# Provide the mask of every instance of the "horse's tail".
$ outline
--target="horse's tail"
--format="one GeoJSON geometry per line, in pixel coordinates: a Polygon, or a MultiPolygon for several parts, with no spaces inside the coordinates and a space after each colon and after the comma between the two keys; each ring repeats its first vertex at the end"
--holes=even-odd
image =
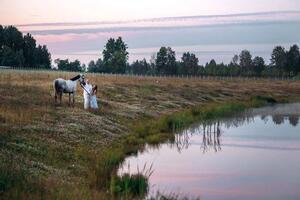
{"type": "Polygon", "coordinates": [[[56,92],[57,92],[59,87],[58,80],[54,80],[53,83],[53,88],[56,94],[56,92]]]}

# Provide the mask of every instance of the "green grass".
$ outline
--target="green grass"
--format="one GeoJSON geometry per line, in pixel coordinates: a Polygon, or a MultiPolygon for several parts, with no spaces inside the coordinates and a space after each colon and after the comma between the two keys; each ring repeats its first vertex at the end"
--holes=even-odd
{"type": "MultiPolygon", "coordinates": [[[[166,115],[158,119],[138,122],[132,129],[136,137],[130,136],[130,141],[137,143],[139,143],[145,139],[145,142],[157,140],[153,135],[164,133],[173,133],[182,129],[198,121],[203,121],[212,119],[216,118],[229,116],[237,112],[240,112],[248,108],[252,107],[256,107],[265,105],[269,103],[274,103],[277,101],[271,97],[259,97],[261,96],[252,98],[248,101],[242,102],[234,102],[217,104],[215,103],[209,104],[204,107],[200,106],[196,106],[192,108],[181,111],[176,112],[172,114],[166,115]]],[[[165,135],[157,135],[156,137],[163,136],[165,135]]]]}
{"type": "Polygon", "coordinates": [[[6,191],[10,190],[10,189],[15,187],[18,185],[23,186],[23,183],[25,179],[25,173],[19,169],[15,166],[14,165],[12,161],[8,160],[1,160],[0,167],[0,193],[4,193],[6,191]]]}
{"type": "Polygon", "coordinates": [[[113,176],[111,179],[111,184],[110,189],[111,187],[111,193],[114,195],[121,196],[126,199],[130,199],[138,197],[141,198],[145,197],[149,189],[148,178],[141,174],[136,174],[132,175],[128,174],[124,174],[120,176],[113,176]]]}
{"type": "Polygon", "coordinates": [[[100,155],[96,164],[96,168],[94,170],[96,178],[95,183],[92,183],[92,185],[96,185],[96,187],[100,189],[109,187],[111,178],[116,173],[119,166],[124,159],[126,155],[126,153],[120,147],[114,146],[116,147],[110,148],[105,151],[100,155]]]}
{"type": "Polygon", "coordinates": [[[111,192],[113,195],[117,195],[125,197],[125,199],[130,199],[138,197],[139,198],[144,198],[147,194],[149,189],[149,185],[148,181],[153,172],[152,168],[152,164],[148,169],[146,165],[146,163],[141,171],[140,171],[138,167],[138,172],[135,174],[131,174],[125,173],[121,175],[116,175],[112,176],[110,184],[110,188],[111,192]]]}
{"type": "Polygon", "coordinates": [[[36,178],[30,171],[25,170],[21,168],[17,165],[15,163],[13,160],[15,158],[10,158],[12,159],[0,160],[0,198],[9,199],[21,199],[25,197],[28,199],[37,199],[43,196],[43,195],[45,191],[43,183],[41,183],[41,180],[37,179],[36,178]],[[28,174],[32,174],[29,177],[28,174]]]}
{"type": "Polygon", "coordinates": [[[114,194],[122,195],[123,194],[136,196],[141,194],[140,189],[141,191],[140,185],[147,185],[143,182],[147,180],[140,174],[131,175],[127,174],[120,176],[117,175],[117,169],[126,157],[128,155],[136,154],[139,151],[143,151],[145,144],[152,145],[156,145],[168,141],[172,142],[174,138],[174,134],[190,125],[199,121],[211,120],[217,118],[226,117],[234,114],[235,113],[243,111],[248,108],[262,106],[267,104],[276,102],[276,100],[271,97],[253,97],[248,101],[217,104],[211,104],[204,107],[195,107],[176,112],[172,114],[166,115],[156,120],[146,120],[138,122],[135,126],[131,127],[132,134],[124,137],[113,145],[112,148],[107,149],[100,157],[95,172],[97,179],[96,183],[97,187],[104,188],[110,187],[110,191],[114,194]]]}

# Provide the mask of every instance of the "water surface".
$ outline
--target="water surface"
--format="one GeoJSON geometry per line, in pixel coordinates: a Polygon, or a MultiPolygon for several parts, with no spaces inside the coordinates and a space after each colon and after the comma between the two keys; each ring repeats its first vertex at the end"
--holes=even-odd
{"type": "Polygon", "coordinates": [[[252,109],[230,118],[216,120],[195,125],[177,134],[175,142],[162,144],[157,148],[148,146],[144,152],[139,152],[137,156],[128,157],[119,172],[137,173],[137,167],[142,168],[146,163],[149,167],[152,163],[154,172],[149,181],[151,187],[148,195],[154,194],[158,191],[169,194],[174,193],[200,197],[205,200],[224,199],[300,199],[300,127],[299,123],[300,103],[279,105],[256,109],[252,109]]]}

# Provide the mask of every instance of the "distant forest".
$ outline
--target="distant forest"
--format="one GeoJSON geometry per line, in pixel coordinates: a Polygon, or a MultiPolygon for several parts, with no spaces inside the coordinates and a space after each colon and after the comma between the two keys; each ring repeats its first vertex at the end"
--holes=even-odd
{"type": "Polygon", "coordinates": [[[208,76],[224,76],[271,77],[293,77],[300,74],[300,58],[299,47],[296,45],[291,46],[289,50],[285,50],[284,47],[278,46],[273,49],[269,65],[267,65],[262,57],[257,56],[253,58],[251,54],[248,50],[244,50],[238,55],[234,55],[230,64],[218,63],[213,59],[208,63],[205,66],[199,65],[199,61],[195,54],[188,52],[183,53],[180,61],[176,60],[176,55],[174,50],[170,47],[161,47],[157,53],[151,58],[149,63],[146,59],[141,60],[137,60],[131,64],[127,64],[128,57],[127,46],[123,41],[121,37],[117,39],[109,39],[103,51],[103,59],[99,59],[96,61],[91,61],[88,65],[87,70],[90,72],[117,73],[121,73],[145,75],[175,75],[208,76]]]}
{"type": "Polygon", "coordinates": [[[102,52],[102,57],[95,61],[90,61],[87,66],[85,64],[81,64],[79,60],[71,61],[67,59],[56,59],[54,62],[57,67],[51,67],[51,55],[45,45],[41,46],[36,44],[36,40],[28,33],[24,36],[16,27],[10,26],[4,27],[0,25],[0,66],[9,66],[27,68],[37,68],[56,69],[66,71],[76,71],[98,73],[129,74],[148,75],[179,75],[202,76],[220,76],[275,77],[292,77],[300,75],[300,55],[299,48],[296,44],[287,49],[281,46],[276,46],[271,53],[270,64],[266,64],[265,60],[260,56],[253,57],[248,50],[244,50],[238,55],[234,55],[230,64],[218,63],[213,59],[208,63],[203,66],[199,64],[199,60],[195,54],[190,52],[183,53],[180,60],[176,60],[176,52],[170,47],[161,47],[157,53],[152,56],[149,62],[145,59],[136,61],[130,64],[128,62],[129,54],[127,50],[128,47],[121,37],[115,39],[111,38],[108,40],[102,52]]]}
{"type": "Polygon", "coordinates": [[[39,45],[37,47],[36,40],[29,33],[23,36],[23,35],[16,27],[12,26],[8,26],[4,27],[0,24],[0,66],[9,66],[29,68],[35,67],[36,68],[46,68],[51,69],[51,56],[46,46],[44,44],[43,46],[39,45]]]}
{"type": "MultiPolygon", "coordinates": [[[[218,63],[213,59],[210,62],[203,66],[199,64],[199,60],[196,55],[190,52],[183,53],[180,61],[176,60],[176,52],[170,47],[161,47],[155,55],[151,57],[150,62],[145,59],[141,60],[137,60],[131,64],[127,64],[129,54],[127,50],[127,46],[124,42],[121,37],[116,39],[110,38],[106,44],[102,53],[103,55],[103,59],[100,58],[96,61],[90,61],[87,67],[83,65],[82,69],[91,72],[128,74],[149,75],[178,75],[201,76],[236,76],[259,77],[293,77],[300,74],[300,55],[299,48],[296,44],[292,46],[287,51],[283,46],[278,46],[273,49],[270,60],[270,64],[267,65],[265,61],[262,57],[257,56],[253,58],[251,54],[248,50],[244,50],[238,55],[234,55],[230,64],[218,63]]],[[[67,60],[56,60],[59,69],[62,69],[67,60]]]]}

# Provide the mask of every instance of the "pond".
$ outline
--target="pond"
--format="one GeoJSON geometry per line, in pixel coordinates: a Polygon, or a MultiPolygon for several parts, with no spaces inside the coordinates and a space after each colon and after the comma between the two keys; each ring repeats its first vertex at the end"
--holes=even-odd
{"type": "Polygon", "coordinates": [[[165,194],[176,194],[191,197],[199,197],[203,200],[228,199],[300,199],[300,127],[299,123],[300,109],[300,102],[291,104],[283,104],[248,110],[233,117],[204,122],[195,125],[176,134],[175,141],[159,145],[155,147],[147,146],[145,150],[127,158],[119,170],[119,174],[126,173],[136,174],[145,164],[148,168],[152,165],[153,174],[149,177],[149,195],[155,195],[158,191],[165,194]]]}

